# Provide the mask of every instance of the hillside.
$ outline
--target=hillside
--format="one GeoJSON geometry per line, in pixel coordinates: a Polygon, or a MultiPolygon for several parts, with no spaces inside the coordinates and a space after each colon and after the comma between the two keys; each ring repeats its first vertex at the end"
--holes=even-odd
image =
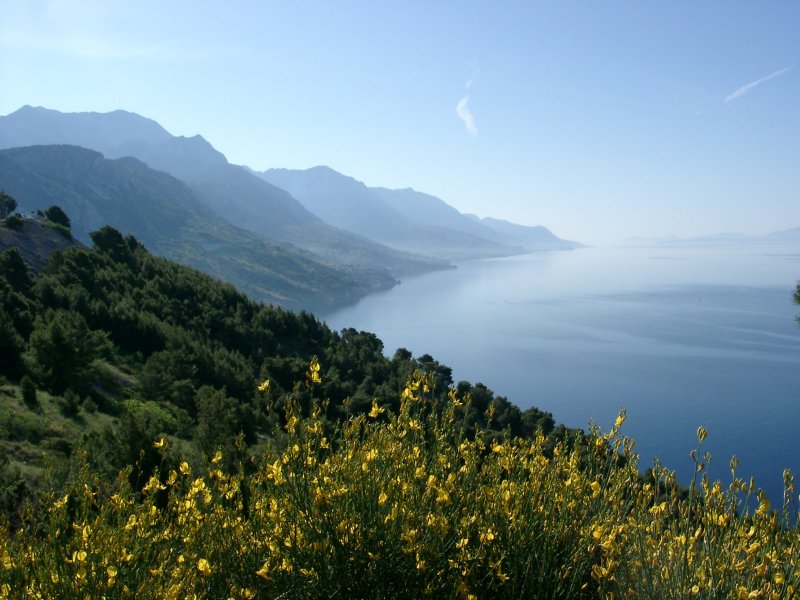
{"type": "Polygon", "coordinates": [[[32,271],[39,272],[43,269],[54,252],[74,247],[85,248],[84,244],[65,232],[64,228],[59,228],[42,217],[37,216],[23,218],[17,227],[12,228],[6,225],[0,226],[0,252],[12,248],[16,248],[25,262],[32,271]]]}
{"type": "Polygon", "coordinates": [[[444,261],[391,249],[377,242],[327,224],[314,215],[286,192],[257,177],[245,168],[229,164],[225,157],[200,136],[189,137],[173,136],[152,120],[124,111],[108,113],[63,113],[43,108],[26,106],[15,112],[0,118],[0,149],[37,144],[74,144],[100,152],[107,158],[135,157],[154,169],[168,173],[186,183],[195,193],[195,198],[216,213],[218,218],[234,226],[281,243],[289,244],[325,257],[327,261],[351,269],[364,269],[379,276],[396,278],[447,267],[444,261]]]}
{"type": "Polygon", "coordinates": [[[395,281],[386,271],[341,267],[288,244],[280,244],[229,224],[203,204],[192,189],[170,175],[154,170],[132,157],[109,160],[96,152],[72,146],[33,146],[0,151],[0,187],[17,198],[23,211],[30,212],[58,203],[71,217],[73,233],[80,240],[88,244],[90,231],[109,224],[135,236],[154,252],[200,269],[218,278],[232,283],[256,299],[277,304],[288,308],[318,310],[353,301],[370,292],[394,285],[395,281]]]}
{"type": "MultiPolygon", "coordinates": [[[[431,402],[442,402],[453,383],[450,369],[424,354],[417,358],[403,348],[387,359],[381,341],[373,334],[347,329],[338,334],[306,312],[296,314],[249,300],[244,294],[193,269],[151,255],[137,239],[106,226],[91,233],[93,249],[75,245],[54,253],[40,273],[29,270],[20,256],[20,249],[35,246],[51,235],[32,219],[14,235],[0,222],[0,240],[17,234],[17,245],[0,253],[0,396],[4,397],[0,415],[0,476],[7,458],[26,490],[37,489],[44,465],[42,451],[47,451],[56,464],[67,458],[87,439],[92,446],[92,459],[98,469],[110,472],[134,461],[144,441],[167,433],[179,441],[186,460],[195,460],[221,446],[230,450],[241,432],[243,445],[253,451],[268,440],[288,403],[298,401],[307,408],[313,395],[294,384],[302,379],[312,357],[318,357],[323,382],[315,391],[329,402],[326,414],[333,422],[369,411],[373,404],[395,406],[397,392],[415,369],[426,372],[437,384],[431,402]],[[266,412],[255,386],[268,378],[274,411],[266,412]]],[[[531,436],[538,426],[553,430],[552,416],[532,408],[524,412],[484,386],[460,382],[457,389],[474,394],[474,408],[465,414],[464,428],[486,421],[482,414],[490,404],[495,406],[497,426],[531,436]]],[[[13,510],[19,496],[0,485],[0,509],[13,510]]],[[[156,460],[156,453],[149,451],[147,460],[156,460]]]]}

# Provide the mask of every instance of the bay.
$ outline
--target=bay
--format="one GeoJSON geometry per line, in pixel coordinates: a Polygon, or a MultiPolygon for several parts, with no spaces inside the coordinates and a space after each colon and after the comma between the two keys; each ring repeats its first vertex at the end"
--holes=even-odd
{"type": "Polygon", "coordinates": [[[800,309],[791,298],[800,272],[800,244],[753,244],[588,248],[461,263],[457,269],[410,278],[394,288],[322,317],[334,330],[349,327],[374,332],[383,340],[387,355],[404,346],[416,356],[426,353],[454,369],[454,379],[481,382],[524,409],[533,405],[553,413],[557,422],[585,429],[591,421],[607,430],[623,407],[629,416],[622,430],[635,439],[643,470],[657,457],[686,484],[693,473],[689,453],[696,445],[696,428],[701,425],[711,432],[702,449],[712,452],[711,476],[729,482],[728,461],[734,453],[740,460],[739,475],[754,476],[776,505],[782,500],[783,468],[800,474],[800,327],[796,319],[800,309]]]}

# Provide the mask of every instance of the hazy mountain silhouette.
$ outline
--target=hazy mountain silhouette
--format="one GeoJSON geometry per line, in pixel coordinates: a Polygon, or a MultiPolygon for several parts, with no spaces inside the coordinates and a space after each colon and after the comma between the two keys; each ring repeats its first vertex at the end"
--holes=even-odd
{"type": "Polygon", "coordinates": [[[495,218],[487,217],[481,219],[474,215],[468,215],[478,222],[492,229],[498,233],[530,250],[561,249],[569,249],[583,247],[580,243],[559,238],[544,226],[526,226],[495,218]]]}
{"type": "Polygon", "coordinates": [[[268,240],[251,232],[232,226],[200,202],[195,191],[171,175],[152,169],[136,158],[107,159],[97,152],[74,146],[57,145],[14,148],[0,151],[0,187],[17,199],[20,211],[28,213],[58,203],[71,218],[73,235],[78,239],[90,244],[88,233],[106,224],[133,235],[155,253],[198,268],[216,277],[232,283],[255,298],[291,308],[322,309],[353,301],[367,293],[393,285],[396,281],[384,271],[339,267],[299,248],[268,240]]]}
{"type": "Polygon", "coordinates": [[[44,144],[74,144],[98,151],[108,158],[134,156],[154,169],[166,172],[183,181],[196,192],[196,197],[231,224],[324,256],[326,260],[343,266],[374,270],[397,277],[445,267],[445,263],[431,258],[397,251],[371,240],[331,226],[310,212],[286,192],[270,184],[242,167],[229,164],[225,157],[199,135],[190,138],[173,136],[154,121],[129,112],[119,111],[108,113],[64,113],[43,108],[25,107],[0,119],[0,148],[44,144]]]}
{"type": "Polygon", "coordinates": [[[319,166],[306,170],[271,169],[257,174],[271,183],[286,190],[312,212],[327,222],[343,229],[355,232],[395,248],[415,251],[446,259],[458,259],[500,256],[520,253],[528,249],[558,249],[576,247],[572,243],[561,240],[545,229],[539,227],[539,243],[533,243],[536,235],[523,226],[505,231],[477,221],[461,213],[440,199],[411,189],[392,190],[384,188],[374,188],[325,166],[319,166]]]}

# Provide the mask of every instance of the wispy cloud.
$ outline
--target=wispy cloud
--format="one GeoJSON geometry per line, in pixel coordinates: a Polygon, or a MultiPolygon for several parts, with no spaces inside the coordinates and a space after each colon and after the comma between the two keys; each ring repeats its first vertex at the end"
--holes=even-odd
{"type": "Polygon", "coordinates": [[[466,94],[458,103],[456,107],[456,112],[458,116],[464,123],[468,132],[472,137],[476,136],[478,131],[475,125],[473,116],[468,106],[469,98],[466,94]]]}
{"type": "Polygon", "coordinates": [[[759,85],[769,80],[780,76],[790,71],[791,67],[788,67],[774,72],[766,76],[751,82],[739,88],[727,96],[724,100],[726,102],[730,102],[743,96],[751,91],[759,85]]]}

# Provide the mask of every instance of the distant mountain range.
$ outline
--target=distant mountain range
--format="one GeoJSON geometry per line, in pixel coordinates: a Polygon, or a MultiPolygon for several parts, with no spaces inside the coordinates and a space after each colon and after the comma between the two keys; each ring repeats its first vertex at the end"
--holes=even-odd
{"type": "Polygon", "coordinates": [[[231,224],[274,240],[287,242],[325,257],[325,261],[340,265],[361,267],[384,272],[393,277],[399,277],[447,266],[440,261],[393,251],[374,242],[328,225],[310,212],[286,192],[260,179],[243,167],[232,165],[200,135],[189,138],[172,136],[154,121],[125,111],[106,113],[63,113],[42,108],[24,107],[14,113],[0,118],[0,148],[45,144],[68,144],[80,146],[101,152],[106,158],[136,157],[153,169],[166,172],[183,181],[196,192],[197,198],[231,224]]]}
{"type": "Polygon", "coordinates": [[[392,286],[395,280],[386,274],[351,271],[325,264],[310,253],[283,243],[278,243],[231,225],[203,204],[192,189],[171,175],[151,169],[139,160],[129,157],[113,160],[104,158],[100,153],[75,146],[31,146],[0,150],[0,187],[16,198],[25,212],[45,209],[54,203],[60,205],[71,218],[73,233],[77,239],[89,244],[89,232],[108,224],[126,233],[131,232],[149,249],[158,254],[200,269],[218,278],[229,282],[253,297],[295,309],[305,308],[324,309],[357,299],[367,293],[392,286]]]}
{"type": "Polygon", "coordinates": [[[174,137],[155,121],[122,110],[109,113],[67,113],[27,106],[0,119],[0,149],[29,148],[26,152],[5,150],[0,168],[0,185],[30,209],[58,203],[72,216],[77,237],[85,240],[89,230],[106,223],[133,234],[154,251],[230,281],[254,297],[292,308],[318,309],[352,301],[359,296],[394,284],[398,278],[448,266],[448,261],[515,254],[532,250],[571,249],[580,245],[560,239],[542,227],[524,227],[490,219],[481,220],[458,212],[440,199],[416,191],[372,188],[324,166],[299,172],[276,168],[260,173],[230,163],[202,137],[174,137]],[[95,151],[86,154],[76,146],[95,151]]]}
{"type": "Polygon", "coordinates": [[[496,225],[505,222],[494,220],[481,221],[461,213],[438,198],[410,189],[394,190],[367,186],[363,183],[323,166],[304,170],[272,169],[257,174],[262,178],[276,186],[286,190],[312,212],[330,224],[371,238],[393,248],[420,253],[448,260],[458,260],[511,255],[534,250],[573,249],[580,244],[559,239],[543,227],[536,228],[508,225],[519,228],[519,232],[496,225]],[[546,232],[538,238],[534,235],[517,235],[527,229],[546,232]]]}

